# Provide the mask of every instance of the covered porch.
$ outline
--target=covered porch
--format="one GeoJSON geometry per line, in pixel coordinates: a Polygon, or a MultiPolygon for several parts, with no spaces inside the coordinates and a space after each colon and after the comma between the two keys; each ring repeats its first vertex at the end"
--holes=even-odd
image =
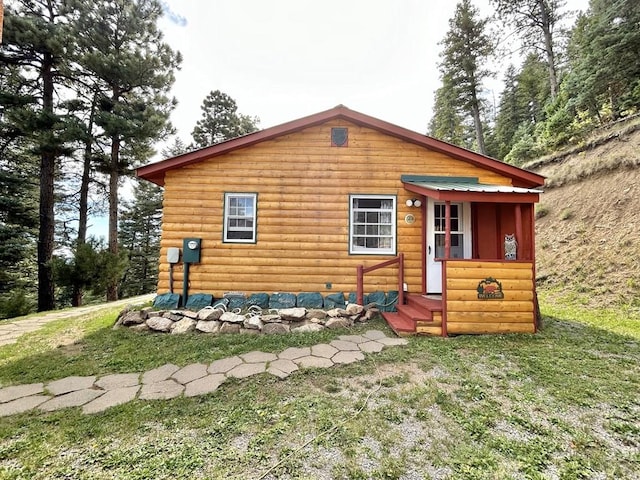
{"type": "Polygon", "coordinates": [[[536,331],[535,258],[535,218],[534,205],[539,199],[540,190],[508,185],[489,185],[479,183],[477,178],[463,177],[430,177],[404,174],[401,179],[406,190],[416,195],[415,199],[420,201],[422,220],[422,282],[420,294],[401,295],[395,312],[384,313],[385,320],[398,335],[426,334],[433,335],[495,333],[532,333],[536,331]]]}

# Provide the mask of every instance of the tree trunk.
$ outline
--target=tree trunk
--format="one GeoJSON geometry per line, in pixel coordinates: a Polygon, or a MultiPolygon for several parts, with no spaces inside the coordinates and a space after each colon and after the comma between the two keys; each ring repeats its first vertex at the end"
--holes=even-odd
{"type": "MultiPolygon", "coordinates": [[[[109,179],[109,214],[108,237],[108,252],[112,255],[114,262],[118,254],[118,240],[117,236],[118,230],[118,193],[119,171],[119,161],[120,139],[118,135],[114,135],[112,138],[111,153],[109,179]]],[[[113,301],[118,299],[117,282],[117,273],[111,272],[112,274],[107,286],[107,301],[113,301]]]]}
{"type": "MultiPolygon", "coordinates": [[[[91,111],[87,128],[87,137],[85,141],[85,148],[83,162],[83,170],[80,189],[78,234],[77,237],[76,248],[86,243],[88,216],[88,199],[91,169],[93,136],[92,135],[95,101],[95,96],[91,107],[91,111]]],[[[72,307],[81,306],[83,303],[83,290],[81,286],[76,284],[73,288],[72,299],[72,307]]]]}
{"type": "Polygon", "coordinates": [[[472,94],[472,102],[471,106],[475,129],[476,135],[476,139],[480,153],[486,156],[486,149],[484,139],[483,129],[480,114],[480,110],[479,103],[475,89],[472,94]]]}
{"type": "Polygon", "coordinates": [[[550,15],[544,0],[539,0],[540,15],[545,45],[545,49],[548,65],[548,70],[551,100],[555,100],[558,92],[558,84],[555,60],[555,56],[553,48],[553,35],[551,29],[552,28],[550,15]]]}
{"type": "MultiPolygon", "coordinates": [[[[55,154],[49,147],[44,147],[40,159],[39,222],[39,231],[37,249],[38,277],[38,311],[52,310],[55,306],[54,284],[52,262],[54,246],[54,196],[55,154]]],[[[43,113],[53,115],[53,95],[54,91],[53,74],[53,57],[49,54],[44,54],[41,73],[43,84],[43,113]]]]}

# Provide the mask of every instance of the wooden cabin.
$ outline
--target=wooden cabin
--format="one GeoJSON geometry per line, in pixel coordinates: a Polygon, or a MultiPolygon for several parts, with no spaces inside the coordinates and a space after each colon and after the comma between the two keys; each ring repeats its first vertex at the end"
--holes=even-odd
{"type": "Polygon", "coordinates": [[[398,292],[397,311],[383,314],[397,334],[458,334],[534,332],[536,328],[534,209],[544,180],[541,176],[340,106],[332,109],[139,168],[138,176],[164,187],[164,197],[159,294],[177,287],[221,297],[228,292],[319,292],[323,294],[356,292],[361,303],[370,292],[398,292]],[[187,262],[190,246],[200,250],[195,262],[170,266],[166,258],[180,248],[187,262]]]}

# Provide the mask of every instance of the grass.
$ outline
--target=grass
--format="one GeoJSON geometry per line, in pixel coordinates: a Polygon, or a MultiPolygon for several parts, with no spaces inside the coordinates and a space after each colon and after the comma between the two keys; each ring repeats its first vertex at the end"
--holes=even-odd
{"type": "MultiPolygon", "coordinates": [[[[544,479],[631,479],[640,477],[640,347],[640,316],[623,310],[603,311],[552,303],[553,298],[541,296],[545,327],[536,335],[463,336],[450,338],[413,338],[407,347],[387,349],[356,364],[329,369],[299,371],[284,381],[265,375],[241,381],[229,381],[212,395],[163,401],[135,401],[89,417],[74,408],[47,414],[33,413],[0,419],[0,478],[146,479],[157,478],[257,479],[263,478],[339,478],[544,479]]],[[[330,340],[337,332],[302,335],[266,336],[136,335],[124,330],[111,330],[112,314],[53,323],[14,346],[0,348],[0,381],[4,384],[44,381],[69,375],[140,371],[169,362],[181,365],[196,361],[209,361],[250,350],[279,351],[291,345],[308,345],[330,340]]],[[[378,328],[388,331],[380,320],[361,329],[378,328]]]]}

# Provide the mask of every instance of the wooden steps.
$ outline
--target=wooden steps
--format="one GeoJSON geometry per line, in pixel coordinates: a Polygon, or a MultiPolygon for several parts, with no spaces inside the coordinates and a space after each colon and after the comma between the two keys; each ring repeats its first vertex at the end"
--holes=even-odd
{"type": "Polygon", "coordinates": [[[428,298],[421,295],[406,295],[406,304],[396,306],[397,312],[382,312],[383,316],[392,330],[399,336],[420,335],[442,335],[442,301],[438,298],[428,298]]]}

